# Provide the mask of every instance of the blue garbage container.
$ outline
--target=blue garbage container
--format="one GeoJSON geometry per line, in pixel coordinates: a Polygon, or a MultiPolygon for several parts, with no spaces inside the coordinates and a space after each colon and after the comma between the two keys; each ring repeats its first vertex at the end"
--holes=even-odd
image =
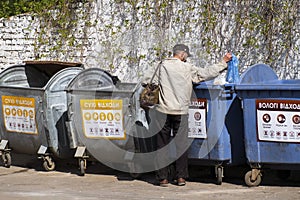
{"type": "Polygon", "coordinates": [[[253,66],[241,76],[241,83],[234,86],[238,97],[242,99],[242,105],[244,116],[244,120],[245,148],[247,161],[252,169],[245,174],[245,183],[249,186],[258,186],[261,182],[262,178],[261,169],[266,168],[285,170],[300,169],[300,156],[299,158],[300,145],[300,80],[279,80],[276,74],[269,66],[262,64],[258,64],[253,66]],[[256,83],[251,80],[256,79],[260,79],[256,83]]]}
{"type": "Polygon", "coordinates": [[[215,166],[215,171],[217,180],[217,184],[221,185],[223,176],[223,165],[237,165],[244,164],[245,160],[243,140],[243,118],[240,100],[236,96],[234,92],[234,84],[217,85],[213,85],[213,82],[208,81],[194,85],[194,96],[192,99],[189,114],[189,137],[194,139],[194,140],[189,150],[189,162],[193,164],[200,165],[215,166]]]}

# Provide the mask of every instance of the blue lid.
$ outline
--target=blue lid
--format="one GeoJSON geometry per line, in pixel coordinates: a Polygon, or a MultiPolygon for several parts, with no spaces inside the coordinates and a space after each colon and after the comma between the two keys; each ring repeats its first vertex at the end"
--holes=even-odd
{"type": "Polygon", "coordinates": [[[300,80],[295,79],[291,80],[279,80],[278,77],[271,67],[267,65],[263,64],[256,64],[251,67],[246,71],[242,75],[240,84],[234,86],[237,93],[239,90],[258,91],[263,91],[261,90],[268,91],[300,91],[300,80]]]}
{"type": "Polygon", "coordinates": [[[265,64],[255,64],[246,70],[241,76],[240,80],[240,84],[255,84],[264,82],[268,82],[274,80],[278,80],[278,77],[275,71],[269,66],[265,64]]]}

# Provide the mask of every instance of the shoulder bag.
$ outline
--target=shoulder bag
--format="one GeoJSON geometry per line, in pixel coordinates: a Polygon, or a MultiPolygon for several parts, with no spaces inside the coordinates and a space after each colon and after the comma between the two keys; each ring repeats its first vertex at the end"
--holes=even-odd
{"type": "Polygon", "coordinates": [[[140,107],[144,109],[148,109],[156,104],[160,103],[159,102],[159,96],[160,88],[158,84],[152,83],[153,80],[159,68],[162,63],[161,61],[156,68],[154,73],[150,81],[150,82],[143,86],[144,88],[142,91],[140,95],[140,107]]]}

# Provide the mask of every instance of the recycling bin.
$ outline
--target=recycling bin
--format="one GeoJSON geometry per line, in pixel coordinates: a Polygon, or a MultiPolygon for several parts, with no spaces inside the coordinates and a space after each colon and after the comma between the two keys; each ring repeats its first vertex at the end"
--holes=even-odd
{"type": "Polygon", "coordinates": [[[0,149],[4,165],[8,168],[11,164],[11,160],[10,151],[23,154],[37,155],[42,159],[44,168],[49,171],[55,168],[53,157],[64,158],[71,155],[65,122],[67,106],[67,98],[65,88],[72,78],[82,70],[82,64],[78,63],[74,63],[53,61],[27,61],[23,64],[9,67],[0,73],[0,102],[2,106],[0,110],[2,118],[0,121],[0,149]]]}
{"type": "Polygon", "coordinates": [[[237,97],[234,91],[234,84],[214,85],[212,81],[206,81],[194,85],[194,92],[189,110],[189,128],[188,137],[194,140],[193,141],[189,149],[189,163],[197,165],[211,166],[215,166],[216,182],[219,186],[222,182],[224,165],[236,165],[245,164],[245,157],[243,141],[243,115],[241,107],[241,102],[237,97]]]}
{"type": "MultiPolygon", "coordinates": [[[[241,78],[241,84],[234,86],[238,97],[242,99],[242,105],[244,116],[245,149],[247,161],[252,169],[245,174],[245,183],[249,186],[258,186],[262,180],[261,170],[269,168],[278,170],[282,172],[289,171],[295,169],[300,169],[300,156],[299,158],[300,147],[300,80],[279,80],[275,72],[268,65],[262,64],[258,64],[253,66],[246,71],[241,78]],[[255,82],[250,81],[257,78],[261,79],[255,82]]],[[[281,178],[288,178],[289,173],[283,173],[288,177],[281,178]]]]}
{"type": "Polygon", "coordinates": [[[74,78],[66,89],[68,96],[68,125],[71,147],[75,149],[74,157],[78,159],[80,171],[80,175],[84,175],[87,167],[87,160],[93,160],[98,161],[112,168],[120,170],[129,166],[127,164],[132,158],[132,154],[134,150],[133,137],[131,136],[132,128],[135,123],[135,101],[133,97],[137,85],[134,83],[127,83],[115,82],[112,76],[105,71],[99,68],[91,68],[82,71],[74,78]]]}

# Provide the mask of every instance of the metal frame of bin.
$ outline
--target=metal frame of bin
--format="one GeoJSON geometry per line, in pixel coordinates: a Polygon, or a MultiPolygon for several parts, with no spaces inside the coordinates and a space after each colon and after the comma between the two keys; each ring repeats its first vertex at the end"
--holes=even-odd
{"type": "Polygon", "coordinates": [[[5,166],[9,167],[11,163],[10,151],[23,154],[37,155],[43,162],[43,168],[48,171],[55,169],[55,163],[52,157],[64,158],[71,155],[65,123],[64,124],[67,106],[67,100],[65,88],[72,78],[82,70],[82,63],[76,63],[53,61],[25,61],[24,64],[9,67],[0,73],[0,92],[2,109],[0,111],[3,118],[0,123],[0,136],[1,140],[0,145],[0,149],[5,166]]]}
{"type": "Polygon", "coordinates": [[[68,115],[69,121],[67,122],[70,138],[72,148],[76,149],[74,156],[78,160],[80,171],[80,175],[84,175],[87,167],[87,160],[96,160],[105,164],[113,168],[113,162],[125,159],[127,155],[123,155],[129,148],[134,152],[133,138],[127,134],[132,128],[135,121],[135,102],[131,99],[136,89],[136,84],[132,83],[114,83],[112,76],[105,71],[99,68],[91,68],[83,71],[76,76],[69,85],[67,89],[68,97],[68,115]],[[114,120],[109,122],[109,112],[122,115],[118,122],[114,120]],[[104,104],[119,104],[120,102],[121,107],[115,108],[112,106],[103,107],[104,104]],[[109,133],[110,130],[109,125],[114,129],[114,133],[109,133]],[[120,123],[124,126],[119,127],[120,123]],[[105,117],[101,119],[104,115],[105,117]]]}
{"type": "MultiPolygon", "coordinates": [[[[240,102],[233,90],[234,86],[233,84],[219,85],[215,85],[210,81],[194,84],[195,97],[192,98],[192,101],[199,101],[202,106],[202,118],[206,117],[206,120],[199,123],[207,123],[205,124],[192,125],[198,121],[194,119],[188,123],[190,123],[189,127],[190,129],[194,126],[195,131],[199,130],[203,134],[195,138],[189,150],[189,155],[190,163],[193,163],[202,165],[215,166],[215,172],[218,186],[222,184],[223,172],[223,165],[237,165],[246,163],[245,159],[243,141],[243,126],[242,111],[240,106],[240,102]]],[[[201,112],[196,105],[196,112],[201,112]]],[[[193,117],[193,113],[189,114],[193,117]]],[[[194,107],[191,105],[190,109],[194,107]]]]}
{"type": "MultiPolygon", "coordinates": [[[[300,156],[299,158],[300,140],[300,116],[299,118],[300,106],[300,80],[279,80],[276,74],[269,66],[262,64],[258,64],[251,67],[244,75],[241,80],[241,84],[235,86],[236,93],[242,100],[245,124],[244,128],[245,138],[245,147],[247,160],[251,168],[245,175],[245,183],[249,186],[258,186],[262,180],[262,169],[267,168],[284,170],[300,169],[300,156]],[[249,83],[248,81],[257,77],[261,79],[256,82],[249,83]],[[290,109],[289,105],[296,105],[295,109],[290,109]]],[[[287,178],[290,173],[283,173],[283,178],[287,178]]]]}

